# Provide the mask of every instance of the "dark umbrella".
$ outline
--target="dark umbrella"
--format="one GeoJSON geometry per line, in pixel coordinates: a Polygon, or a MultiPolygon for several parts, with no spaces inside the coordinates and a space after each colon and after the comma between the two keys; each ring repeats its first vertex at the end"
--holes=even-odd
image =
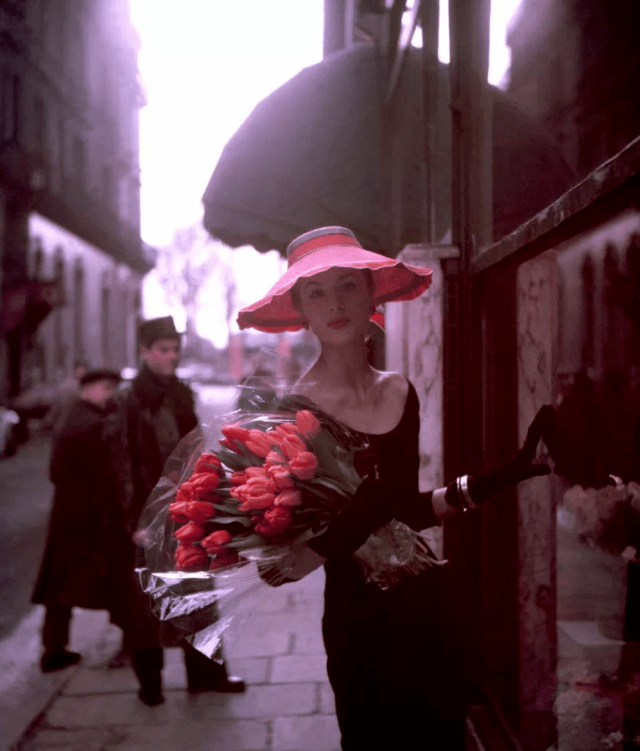
{"type": "MultiPolygon", "coordinates": [[[[422,150],[420,50],[412,50],[408,56],[394,116],[404,130],[400,147],[385,140],[384,83],[386,70],[381,52],[374,46],[358,44],[305,69],[260,102],[225,147],[203,197],[206,230],[231,246],[250,244],[260,250],[284,249],[296,235],[319,226],[338,225],[352,229],[364,247],[390,253],[390,224],[389,197],[392,191],[402,196],[402,243],[420,241],[422,150]],[[387,168],[393,162],[393,175],[387,168]]],[[[555,198],[569,185],[570,175],[558,153],[541,132],[498,91],[494,89],[494,214],[496,235],[502,235],[555,198]]],[[[448,68],[440,65],[440,100],[436,117],[439,149],[432,167],[436,175],[437,225],[440,236],[450,225],[450,196],[448,68]]]]}

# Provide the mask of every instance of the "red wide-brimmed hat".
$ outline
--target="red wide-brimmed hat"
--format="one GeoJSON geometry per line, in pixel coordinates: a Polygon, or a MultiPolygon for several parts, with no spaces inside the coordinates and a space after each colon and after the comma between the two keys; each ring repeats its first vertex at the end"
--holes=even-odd
{"type": "MultiPolygon", "coordinates": [[[[390,301],[408,301],[420,296],[431,284],[431,269],[406,264],[394,259],[363,249],[351,231],[342,227],[324,227],[304,233],[291,242],[287,249],[288,269],[270,290],[265,297],[240,311],[237,319],[240,329],[253,328],[267,332],[295,331],[304,328],[305,321],[293,303],[290,292],[299,279],[311,277],[334,267],[372,270],[374,305],[379,306],[390,301]]],[[[371,319],[376,322],[376,312],[371,319]]]]}

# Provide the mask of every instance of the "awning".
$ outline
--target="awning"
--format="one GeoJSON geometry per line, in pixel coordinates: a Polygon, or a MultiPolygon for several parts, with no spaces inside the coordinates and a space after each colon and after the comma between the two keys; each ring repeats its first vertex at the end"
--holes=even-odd
{"type": "MultiPolygon", "coordinates": [[[[418,242],[421,211],[420,181],[424,179],[420,50],[409,51],[393,114],[395,135],[392,142],[386,130],[383,102],[386,65],[379,49],[361,43],[305,69],[259,103],[225,147],[203,197],[205,227],[213,236],[234,247],[248,243],[260,250],[284,249],[296,235],[318,226],[335,225],[350,227],[365,247],[394,254],[390,246],[391,205],[398,211],[403,232],[397,252],[406,242],[418,242]]],[[[498,90],[494,88],[494,223],[496,236],[502,236],[555,199],[571,184],[571,174],[553,144],[498,90]]],[[[436,124],[439,149],[431,169],[435,171],[437,236],[441,237],[450,226],[450,124],[448,66],[439,65],[439,103],[436,124]]]]}

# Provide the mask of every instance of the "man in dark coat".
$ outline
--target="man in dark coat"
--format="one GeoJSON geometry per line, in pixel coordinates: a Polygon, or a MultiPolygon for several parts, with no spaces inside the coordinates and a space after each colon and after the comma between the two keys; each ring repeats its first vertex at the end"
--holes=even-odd
{"type": "MultiPolygon", "coordinates": [[[[160,478],[166,461],[181,439],[197,426],[193,391],[175,376],[180,357],[180,336],[172,318],[168,316],[143,322],[139,332],[140,350],[143,366],[124,396],[124,407],[130,468],[133,493],[128,509],[127,528],[134,534],[145,502],[160,478]]],[[[152,705],[162,703],[161,676],[163,657],[157,625],[147,617],[138,603],[133,609],[136,615],[126,638],[131,655],[133,666],[141,685],[139,696],[144,703],[152,705]]],[[[188,644],[183,643],[189,692],[209,691],[240,692],[246,687],[241,679],[227,675],[224,663],[211,661],[188,644]]]]}
{"type": "Polygon", "coordinates": [[[109,370],[93,370],[85,373],[80,382],[79,397],[70,408],[54,439],[50,465],[50,477],[55,487],[48,537],[40,571],[32,598],[34,603],[46,605],[46,611],[42,635],[44,651],[41,661],[41,669],[46,673],[78,663],[80,654],[66,650],[73,607],[108,610],[114,622],[122,626],[123,608],[122,585],[123,568],[119,553],[125,540],[123,506],[127,478],[117,470],[122,466],[121,440],[122,435],[116,420],[111,419],[112,398],[120,378],[117,372],[109,370]]]}

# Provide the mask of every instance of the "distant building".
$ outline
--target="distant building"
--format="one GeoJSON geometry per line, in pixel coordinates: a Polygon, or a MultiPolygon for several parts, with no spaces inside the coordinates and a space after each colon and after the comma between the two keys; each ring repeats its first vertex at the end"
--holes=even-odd
{"type": "Polygon", "coordinates": [[[507,37],[511,53],[508,94],[523,110],[542,124],[546,131],[558,144],[564,157],[579,177],[584,177],[604,161],[617,153],[640,133],[640,60],[638,36],[640,28],[640,4],[635,0],[562,0],[522,0],[507,37]]]}
{"type": "Polygon", "coordinates": [[[91,365],[118,367],[135,364],[135,324],[139,315],[141,278],[154,264],[154,253],[140,240],[140,187],[138,113],[144,102],[137,66],[138,37],[129,20],[128,0],[8,0],[0,5],[0,250],[3,312],[0,345],[0,400],[45,381],[54,382],[69,374],[74,359],[87,358],[91,365]],[[48,316],[43,296],[53,310],[48,316]]]}

